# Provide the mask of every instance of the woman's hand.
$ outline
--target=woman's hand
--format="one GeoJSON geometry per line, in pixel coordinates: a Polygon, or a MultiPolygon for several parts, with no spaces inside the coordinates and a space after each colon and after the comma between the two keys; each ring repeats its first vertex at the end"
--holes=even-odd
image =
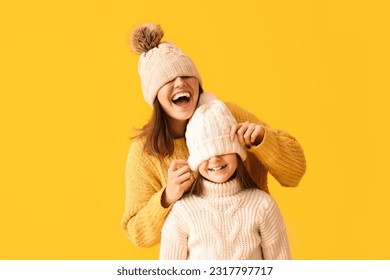
{"type": "Polygon", "coordinates": [[[238,139],[241,144],[245,144],[246,146],[259,145],[262,141],[263,140],[265,131],[263,126],[253,123],[251,123],[247,121],[247,122],[237,124],[232,127],[230,133],[230,140],[233,141],[236,134],[238,138],[238,139]]]}
{"type": "Polygon", "coordinates": [[[167,184],[166,188],[162,196],[162,206],[166,208],[181,198],[186,190],[191,186],[192,182],[191,175],[191,171],[187,163],[187,161],[183,160],[173,160],[170,165],[168,169],[168,173],[167,184]]]}

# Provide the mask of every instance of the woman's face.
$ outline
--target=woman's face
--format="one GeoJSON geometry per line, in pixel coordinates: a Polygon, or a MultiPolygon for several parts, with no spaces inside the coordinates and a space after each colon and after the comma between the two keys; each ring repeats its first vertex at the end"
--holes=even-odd
{"type": "Polygon", "coordinates": [[[237,157],[236,153],[230,153],[232,154],[227,154],[215,156],[204,162],[199,166],[199,173],[205,178],[210,181],[217,183],[223,183],[229,180],[236,170],[237,168],[237,157]]]}
{"type": "Polygon", "coordinates": [[[160,88],[157,94],[157,98],[162,107],[164,111],[170,119],[181,121],[187,121],[191,117],[195,110],[197,103],[199,95],[199,83],[196,77],[176,77],[175,79],[167,83],[160,88]]]}

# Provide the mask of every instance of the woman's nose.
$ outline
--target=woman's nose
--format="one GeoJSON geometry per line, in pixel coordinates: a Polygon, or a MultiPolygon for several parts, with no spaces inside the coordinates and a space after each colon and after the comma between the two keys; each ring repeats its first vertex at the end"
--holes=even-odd
{"type": "Polygon", "coordinates": [[[184,78],[179,76],[180,77],[176,77],[174,80],[174,87],[176,88],[181,87],[185,85],[186,85],[185,79],[184,78]]]}

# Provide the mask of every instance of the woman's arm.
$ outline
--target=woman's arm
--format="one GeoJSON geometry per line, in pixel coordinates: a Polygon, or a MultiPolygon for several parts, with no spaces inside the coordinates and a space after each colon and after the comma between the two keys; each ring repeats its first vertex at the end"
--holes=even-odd
{"type": "Polygon", "coordinates": [[[126,168],[126,190],[125,211],[121,223],[121,227],[125,234],[136,246],[143,247],[149,247],[160,243],[161,230],[165,219],[172,207],[164,208],[161,204],[161,197],[164,190],[156,168],[156,164],[143,150],[142,141],[134,141],[129,151],[126,168]]]}
{"type": "Polygon", "coordinates": [[[236,119],[237,123],[243,123],[248,122],[260,125],[262,128],[261,134],[262,138],[260,143],[257,145],[251,146],[248,152],[254,155],[260,162],[258,168],[251,166],[248,170],[261,170],[262,166],[273,175],[275,179],[283,186],[293,187],[298,185],[306,170],[306,163],[303,149],[295,138],[284,131],[272,129],[269,125],[264,122],[259,120],[255,115],[244,110],[238,106],[232,103],[226,103],[231,112],[236,119]]]}

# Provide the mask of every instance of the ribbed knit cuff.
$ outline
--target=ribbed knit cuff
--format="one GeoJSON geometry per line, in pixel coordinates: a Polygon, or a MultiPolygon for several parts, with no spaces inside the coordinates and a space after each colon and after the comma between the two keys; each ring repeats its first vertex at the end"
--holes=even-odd
{"type": "Polygon", "coordinates": [[[251,146],[250,151],[255,153],[261,157],[263,158],[272,155],[272,151],[275,150],[276,144],[277,146],[277,141],[275,137],[272,137],[272,131],[270,128],[263,126],[264,132],[263,140],[262,141],[259,145],[255,146],[251,146]]]}
{"type": "Polygon", "coordinates": [[[164,210],[168,213],[171,209],[174,203],[172,203],[169,207],[165,208],[162,204],[162,196],[166,188],[166,187],[163,188],[159,191],[152,197],[151,201],[156,200],[155,204],[156,202],[156,205],[158,200],[158,204],[162,210],[164,210]]]}
{"type": "Polygon", "coordinates": [[[151,223],[150,225],[151,227],[159,230],[160,231],[164,224],[165,220],[173,205],[172,203],[168,208],[166,208],[161,205],[161,201],[162,193],[164,192],[165,188],[164,188],[152,196],[148,203],[150,203],[155,206],[154,216],[152,220],[146,221],[144,222],[151,223]]]}
{"type": "Polygon", "coordinates": [[[302,156],[301,151],[297,147],[296,140],[287,137],[276,130],[264,126],[265,132],[263,140],[258,146],[254,146],[249,149],[250,152],[254,153],[257,158],[262,162],[267,170],[284,186],[297,186],[302,176],[302,172],[299,171],[306,168],[305,167],[300,160],[298,163],[297,159],[302,156]]]}

